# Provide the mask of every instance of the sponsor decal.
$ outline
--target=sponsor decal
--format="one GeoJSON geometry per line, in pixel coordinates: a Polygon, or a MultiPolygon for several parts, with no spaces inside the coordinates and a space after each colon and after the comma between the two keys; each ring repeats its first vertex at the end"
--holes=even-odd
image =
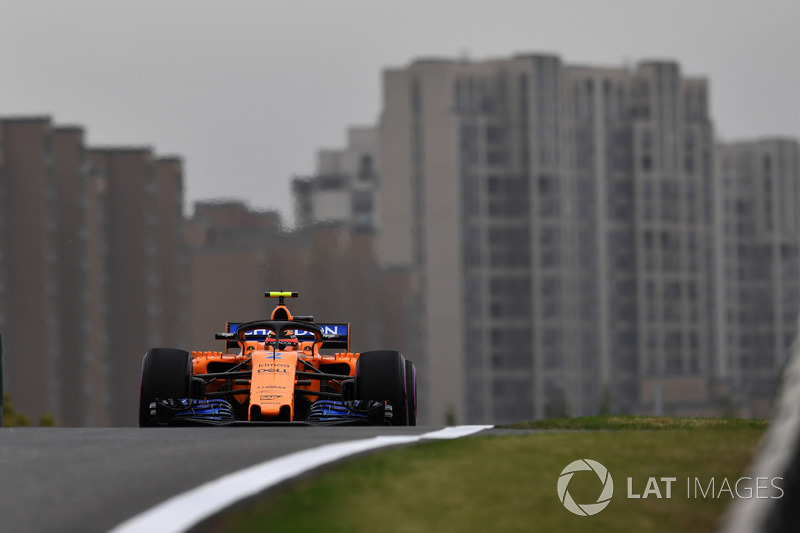
{"type": "Polygon", "coordinates": [[[270,368],[277,367],[288,368],[292,368],[290,367],[294,366],[286,363],[284,363],[263,362],[256,365],[257,368],[270,368]]]}
{"type": "Polygon", "coordinates": [[[286,386],[278,385],[263,385],[259,387],[258,386],[258,390],[276,389],[279,390],[286,390],[287,388],[286,386]]]}
{"type": "Polygon", "coordinates": [[[257,371],[258,374],[288,374],[288,368],[280,368],[270,367],[268,368],[259,368],[257,371]]]}
{"type": "Polygon", "coordinates": [[[260,394],[260,401],[275,401],[281,399],[281,396],[277,395],[266,395],[262,394],[261,396],[260,394]]]}
{"type": "MultiPolygon", "coordinates": [[[[325,338],[331,339],[340,337],[345,338],[348,336],[348,328],[346,324],[317,324],[325,338]]],[[[249,330],[244,337],[249,340],[265,340],[272,332],[266,329],[249,330]]],[[[314,338],[314,333],[304,330],[285,330],[284,334],[292,334],[301,340],[310,340],[314,338]]],[[[229,324],[230,332],[234,333],[238,332],[239,324],[229,324]]]]}
{"type": "Polygon", "coordinates": [[[321,326],[322,331],[324,335],[329,336],[338,336],[347,335],[347,326],[321,326]]]}

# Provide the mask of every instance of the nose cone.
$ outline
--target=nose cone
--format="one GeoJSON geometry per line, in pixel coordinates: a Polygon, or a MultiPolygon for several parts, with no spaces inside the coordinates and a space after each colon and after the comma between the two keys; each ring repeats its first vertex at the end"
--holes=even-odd
{"type": "Polygon", "coordinates": [[[252,356],[252,376],[250,398],[249,419],[253,421],[262,420],[291,421],[293,416],[294,392],[297,363],[297,352],[291,352],[273,351],[269,349],[255,351],[252,356]]]}

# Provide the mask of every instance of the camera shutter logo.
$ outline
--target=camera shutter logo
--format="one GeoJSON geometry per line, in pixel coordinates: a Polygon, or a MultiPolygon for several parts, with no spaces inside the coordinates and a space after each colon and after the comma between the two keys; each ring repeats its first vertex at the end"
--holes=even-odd
{"type": "Polygon", "coordinates": [[[589,459],[581,459],[573,462],[563,469],[559,477],[557,486],[559,499],[566,509],[575,514],[581,516],[591,516],[597,514],[607,507],[613,495],[613,481],[611,475],[603,465],[596,461],[589,459]],[[571,496],[568,490],[568,486],[575,472],[579,471],[594,471],[597,475],[603,484],[602,492],[595,503],[583,504],[577,504],[571,496]]]}

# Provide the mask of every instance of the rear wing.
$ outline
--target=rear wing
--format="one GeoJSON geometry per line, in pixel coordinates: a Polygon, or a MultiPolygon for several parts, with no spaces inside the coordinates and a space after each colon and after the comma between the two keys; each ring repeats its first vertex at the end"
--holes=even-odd
{"type": "MultiPolygon", "coordinates": [[[[321,348],[342,349],[349,352],[350,323],[315,323],[315,325],[321,329],[323,336],[321,348]]],[[[269,331],[265,329],[259,329],[247,332],[245,336],[245,340],[262,342],[266,341],[269,331]]],[[[315,337],[312,332],[300,329],[295,330],[287,330],[296,336],[299,342],[315,341],[315,337]]],[[[236,333],[241,323],[237,322],[228,322],[226,326],[226,332],[231,333],[236,333]]],[[[233,344],[239,346],[235,342],[233,344]]]]}

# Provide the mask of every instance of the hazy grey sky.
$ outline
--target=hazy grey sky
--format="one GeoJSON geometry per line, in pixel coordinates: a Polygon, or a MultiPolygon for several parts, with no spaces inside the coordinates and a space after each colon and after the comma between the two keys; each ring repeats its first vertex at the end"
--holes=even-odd
{"type": "Polygon", "coordinates": [[[58,125],[84,125],[90,145],[146,144],[160,154],[179,154],[185,158],[187,211],[196,200],[224,197],[242,198],[255,208],[279,209],[291,217],[290,176],[314,171],[316,149],[343,146],[347,126],[376,123],[381,105],[381,72],[385,67],[404,66],[418,56],[468,57],[477,60],[529,52],[556,53],[568,64],[619,66],[653,58],[679,61],[684,74],[709,77],[716,130],[723,140],[779,135],[800,138],[800,0],[549,0],[442,0],[389,2],[360,0],[252,1],[166,0],[111,1],[107,0],[34,1],[0,0],[0,116],[50,114],[58,125]]]}

